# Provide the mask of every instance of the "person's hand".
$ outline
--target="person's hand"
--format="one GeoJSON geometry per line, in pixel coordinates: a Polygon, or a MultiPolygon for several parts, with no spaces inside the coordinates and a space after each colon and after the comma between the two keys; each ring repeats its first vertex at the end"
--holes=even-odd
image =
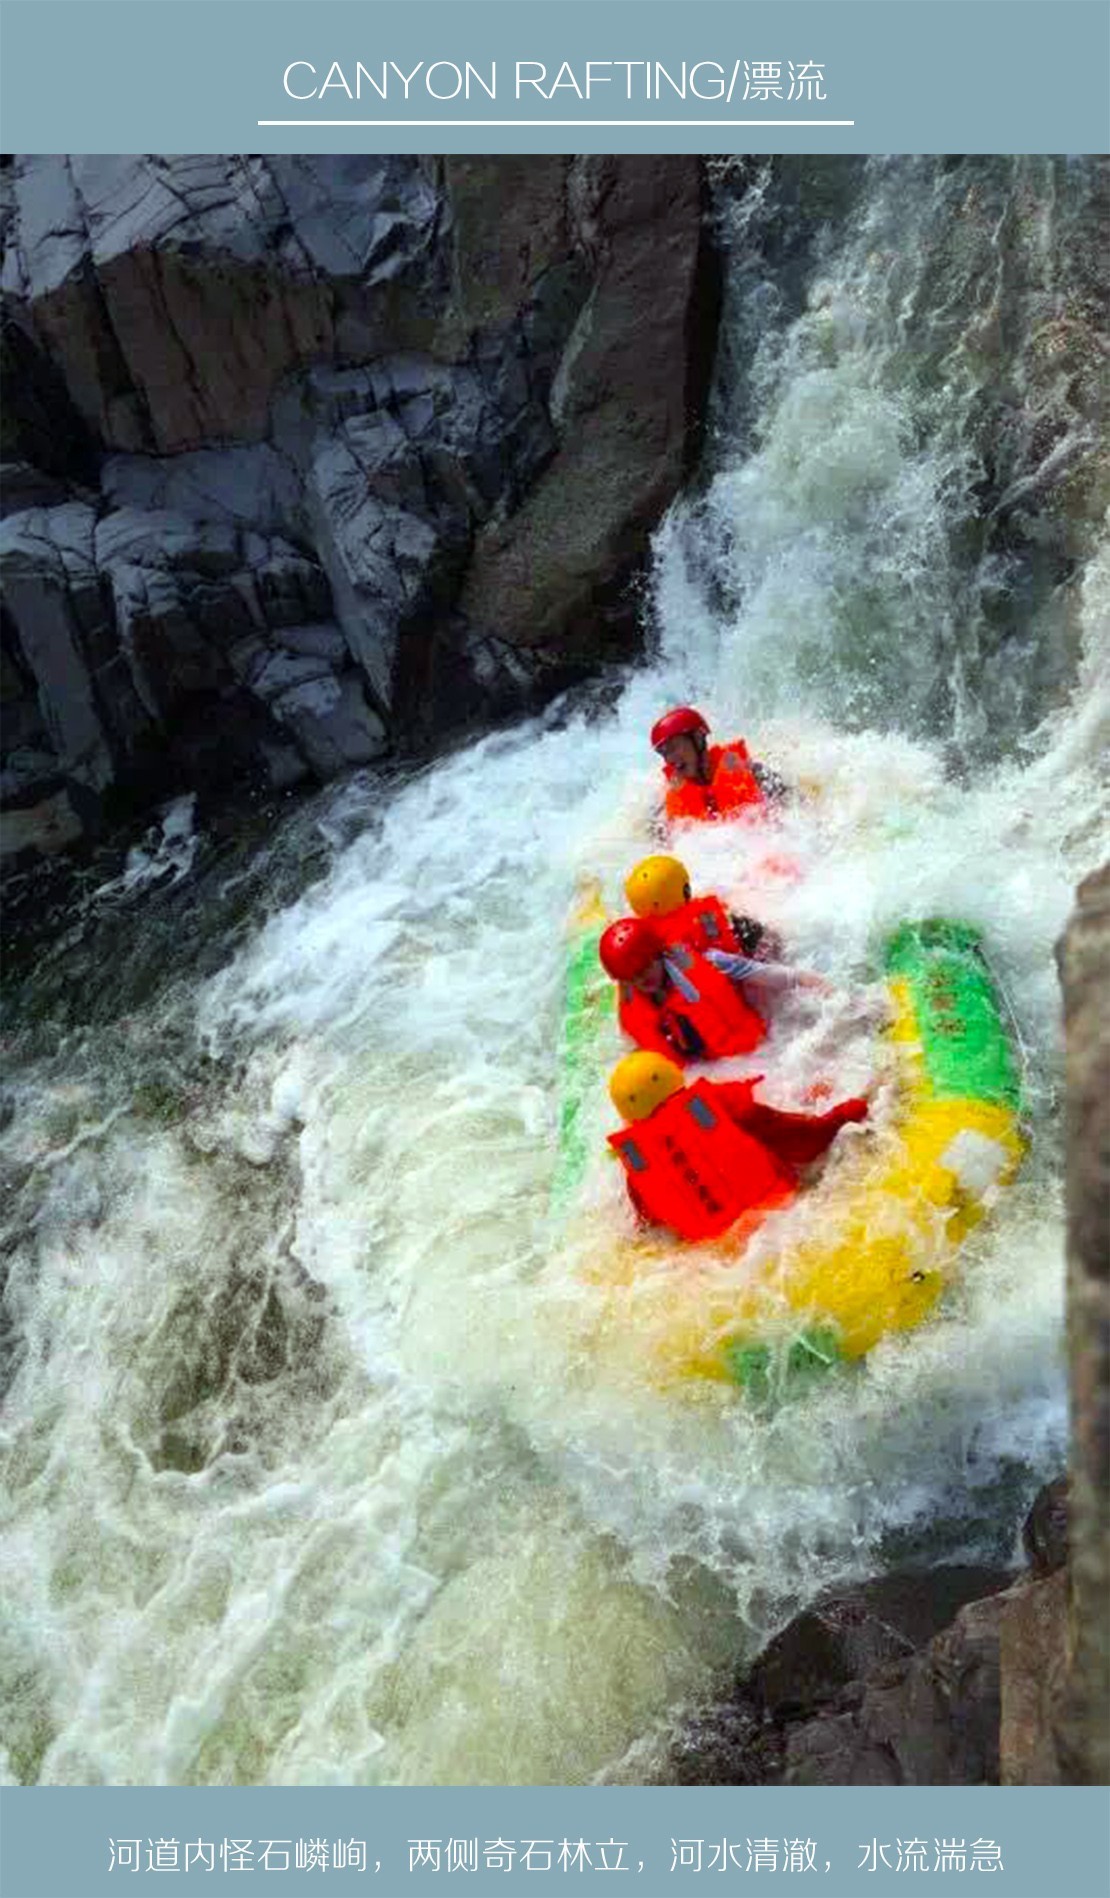
{"type": "Polygon", "coordinates": [[[803,970],[798,972],[796,980],[798,987],[819,993],[827,994],[832,992],[833,984],[825,977],[814,971],[803,970]]]}

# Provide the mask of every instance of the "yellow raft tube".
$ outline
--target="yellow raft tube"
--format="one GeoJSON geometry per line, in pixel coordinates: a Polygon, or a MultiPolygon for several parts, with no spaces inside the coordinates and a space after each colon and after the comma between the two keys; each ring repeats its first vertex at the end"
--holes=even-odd
{"type": "MultiPolygon", "coordinates": [[[[935,1306],[955,1252],[1015,1175],[1026,1149],[1020,1126],[1020,1085],[1011,1036],[975,930],[947,920],[904,925],[886,944],[883,960],[895,1015],[888,1032],[898,1072],[896,1115],[892,1126],[869,1133],[839,1157],[832,1177],[796,1203],[811,1213],[800,1234],[778,1253],[766,1241],[783,1219],[772,1217],[750,1246],[752,1227],[737,1227],[720,1242],[681,1249],[653,1237],[631,1239],[585,1259],[581,1270],[600,1295],[600,1347],[625,1359],[633,1351],[642,1377],[664,1385],[686,1377],[718,1379],[760,1389],[863,1355],[885,1334],[915,1328],[935,1306]]],[[[599,1006],[582,957],[583,990],[568,993],[570,1007],[599,1006]]]]}

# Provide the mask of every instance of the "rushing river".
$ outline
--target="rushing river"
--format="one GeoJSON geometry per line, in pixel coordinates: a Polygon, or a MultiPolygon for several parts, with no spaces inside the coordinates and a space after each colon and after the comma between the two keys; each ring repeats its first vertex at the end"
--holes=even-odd
{"type": "MultiPolygon", "coordinates": [[[[648,613],[654,659],[598,697],[473,745],[399,784],[358,778],[296,815],[269,848],[275,865],[316,853],[301,895],[259,901],[229,960],[185,983],[177,966],[120,1011],[75,1000],[59,1046],[32,1028],[13,1035],[4,1144],[11,1380],[3,1423],[5,1774],[43,1782],[532,1782],[651,1777],[673,1721],[820,1588],[908,1559],[1011,1554],[1023,1508],[1065,1452],[1058,997],[1053,955],[1077,879],[1105,853],[1110,542],[1077,527],[1069,575],[1025,538],[984,531],[984,500],[1082,512],[1067,471],[1091,464],[1090,416],[1073,395],[1090,309],[1096,168],[1087,161],[908,161],[720,178],[717,214],[728,261],[723,342],[701,481],[659,532],[648,613]],[[867,958],[884,930],[906,915],[949,914],[979,924],[1021,1033],[1034,1149],[1019,1181],[968,1247],[937,1318],[773,1412],[716,1385],[661,1391],[591,1347],[572,1250],[552,1213],[565,917],[578,878],[595,873],[611,903],[646,841],[657,776],[645,733],[663,705],[689,696],[805,791],[775,836],[806,873],[768,888],[761,909],[838,988],[819,1013],[783,1022],[771,1046],[785,1098],[818,1074],[868,1080],[867,958]]],[[[176,806],[159,846],[88,901],[122,911],[139,953],[151,891],[196,875],[189,806],[176,806]]],[[[741,887],[747,845],[721,831],[689,840],[694,883],[741,887]]],[[[600,1089],[587,1201],[595,1231],[623,1220],[619,1179],[599,1156],[607,1109],[600,1089]]]]}

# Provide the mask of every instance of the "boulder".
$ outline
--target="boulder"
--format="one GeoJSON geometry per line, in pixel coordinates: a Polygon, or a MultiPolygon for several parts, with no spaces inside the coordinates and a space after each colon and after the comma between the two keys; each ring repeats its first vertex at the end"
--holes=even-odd
{"type": "Polygon", "coordinates": [[[299,623],[328,611],[331,596],[322,570],[287,543],[244,530],[230,518],[200,521],[176,513],[123,507],[105,516],[96,527],[96,562],[110,584],[120,645],[129,661],[139,694],[151,717],[166,725],[196,697],[218,695],[233,683],[226,648],[253,629],[299,623]]]}
{"type": "Polygon", "coordinates": [[[1065,1783],[1110,1784],[1110,1439],[1110,868],[1109,864],[1080,885],[1075,910],[1057,954],[1064,996],[1067,1076],[1066,1107],[1066,1158],[1068,1325],[1072,1410],[1069,1505],[1070,1657],[1059,1737],[1061,1772],[1065,1783]]]}
{"type": "Polygon", "coordinates": [[[1051,1574],[1033,1579],[1011,1590],[1003,1602],[999,1628],[1000,1650],[1000,1716],[999,1751],[1001,1783],[1009,1785],[1060,1784],[1060,1762],[1057,1732],[1063,1705],[1067,1659],[1068,1613],[1066,1572],[1060,1567],[1051,1574]]]}
{"type": "Polygon", "coordinates": [[[309,475],[308,496],[316,537],[349,648],[365,674],[378,705],[393,709],[399,641],[405,628],[450,600],[451,584],[470,540],[467,511],[425,479],[421,458],[402,425],[386,411],[352,418],[318,446],[309,475]]]}
{"type": "Polygon", "coordinates": [[[722,1704],[709,1715],[691,1719],[671,1748],[668,1781],[680,1785],[760,1785],[780,1781],[785,1740],[783,1730],[760,1715],[752,1704],[740,1700],[722,1704]]]}
{"type": "Polygon", "coordinates": [[[26,807],[4,808],[0,813],[0,860],[20,858],[27,852],[48,857],[66,849],[82,836],[83,826],[64,788],[26,807]]]}
{"type": "Polygon", "coordinates": [[[352,671],[337,677],[329,671],[289,686],[270,701],[272,715],[291,733],[297,749],[321,781],[329,779],[341,771],[372,762],[388,749],[385,728],[367,703],[363,684],[352,671]]]}
{"type": "Polygon", "coordinates": [[[59,760],[43,718],[34,679],[19,650],[16,630],[6,617],[0,624],[0,857],[15,857],[28,850],[48,855],[76,840],[82,828],[65,791],[59,760]]]}
{"type": "Polygon", "coordinates": [[[103,462],[100,485],[111,508],[167,513],[197,521],[234,523],[267,536],[291,532],[301,516],[302,484],[296,466],[270,442],[194,450],[166,458],[138,455],[112,455],[103,462]]]}
{"type": "Polygon", "coordinates": [[[852,1591],[824,1598],[790,1622],[764,1649],[745,1680],[745,1693],[777,1720],[799,1716],[833,1699],[840,1688],[880,1667],[907,1659],[932,1636],[947,1626],[966,1603],[1005,1585],[1007,1573],[975,1565],[954,1565],[927,1571],[902,1571],[862,1584],[852,1591]]]}
{"type": "Polygon", "coordinates": [[[953,1565],[927,1571],[903,1570],[818,1601],[775,1636],[740,1681],[732,1698],[689,1724],[672,1747],[670,1776],[679,1783],[763,1783],[852,1784],[985,1783],[998,1777],[999,1625],[1009,1572],[972,1565],[953,1565]]]}
{"type": "Polygon", "coordinates": [[[879,1610],[873,1609],[863,1595],[831,1598],[797,1617],[763,1651],[745,1683],[747,1694],[778,1720],[808,1714],[837,1696],[837,1691],[881,1663],[912,1656],[914,1644],[879,1610]]]}
{"type": "Polygon", "coordinates": [[[965,1604],[951,1625],[910,1658],[879,1665],[839,1695],[822,1714],[787,1728],[782,1772],[783,1783],[815,1785],[977,1785],[999,1783],[1000,1672],[1000,1630],[1010,1591],[1003,1591],[965,1604]]]}

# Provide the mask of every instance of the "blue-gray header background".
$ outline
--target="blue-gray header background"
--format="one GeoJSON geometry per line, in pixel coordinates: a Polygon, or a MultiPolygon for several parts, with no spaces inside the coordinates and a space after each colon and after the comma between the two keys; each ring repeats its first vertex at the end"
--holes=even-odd
{"type": "Polygon", "coordinates": [[[4,149],[11,151],[441,151],[682,150],[774,152],[1103,151],[1110,145],[1110,7],[1105,0],[759,0],[449,0],[206,0],[0,0],[4,56],[0,90],[4,149]],[[603,62],[717,63],[735,84],[731,102],[679,97],[666,85],[660,102],[626,98],[623,73],[599,84],[593,100],[579,99],[569,81],[550,97],[514,95],[516,61],[543,66],[549,86],[565,63],[583,85],[585,61],[603,62]],[[450,83],[449,63],[498,68],[495,100],[476,87],[470,99],[436,101],[419,75],[406,98],[397,78],[387,98],[348,99],[336,80],[324,98],[297,102],[282,83],[294,60],[315,67],[319,84],[337,64],[353,89],[356,64],[380,72],[383,60],[402,72],[444,61],[432,84],[442,92],[450,83]],[[743,60],[822,67],[825,100],[743,100],[743,60]],[[847,120],[847,125],[769,125],[772,118],[847,120]],[[373,121],[352,126],[319,123],[339,117],[373,121]]]}

